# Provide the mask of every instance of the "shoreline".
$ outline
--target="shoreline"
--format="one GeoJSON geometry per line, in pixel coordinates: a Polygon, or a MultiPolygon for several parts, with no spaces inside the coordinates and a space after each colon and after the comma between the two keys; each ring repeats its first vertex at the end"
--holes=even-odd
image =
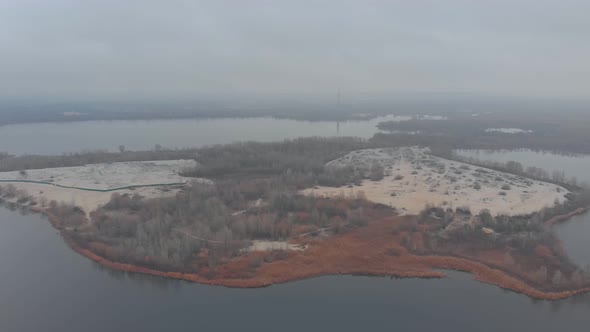
{"type": "MultiPolygon", "coordinates": [[[[114,262],[80,246],[63,233],[57,217],[40,208],[32,207],[32,211],[46,216],[54,228],[58,230],[69,247],[77,253],[103,266],[117,271],[135,273],[187,281],[208,285],[235,288],[260,288],[278,284],[296,281],[323,276],[338,275],[359,275],[381,277],[439,279],[446,277],[445,273],[433,269],[443,269],[471,273],[478,282],[492,285],[537,299],[546,300],[561,300],[577,295],[590,292],[590,287],[564,291],[544,291],[536,288],[500,269],[491,267],[483,263],[460,257],[428,255],[420,256],[409,254],[405,251],[400,258],[400,265],[378,264],[363,267],[353,266],[339,266],[335,264],[322,265],[318,268],[306,271],[291,266],[290,258],[278,262],[272,269],[270,262],[263,271],[257,271],[252,278],[232,278],[226,277],[210,279],[196,273],[172,272],[161,271],[131,264],[114,262]],[[287,274],[281,272],[280,265],[290,264],[287,274]]],[[[581,208],[567,214],[551,218],[562,222],[576,215],[586,212],[588,208],[581,208]]],[[[243,260],[250,256],[236,258],[233,263],[243,260]]],[[[355,237],[355,234],[348,233],[341,237],[355,237]]],[[[291,256],[296,258],[301,256],[291,256]]]]}
{"type": "Polygon", "coordinates": [[[588,211],[590,209],[587,207],[581,207],[569,213],[562,215],[556,216],[548,220],[544,223],[546,226],[551,227],[555,225],[556,224],[561,223],[567,221],[573,217],[584,213],[588,211]]]}

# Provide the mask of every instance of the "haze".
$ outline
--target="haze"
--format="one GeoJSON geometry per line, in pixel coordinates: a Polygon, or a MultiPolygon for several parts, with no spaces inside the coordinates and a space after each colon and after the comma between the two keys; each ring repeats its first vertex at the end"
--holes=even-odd
{"type": "Polygon", "coordinates": [[[590,1],[559,0],[0,0],[0,332],[79,332],[132,331],[264,331],[274,328],[281,332],[319,330],[349,332],[381,330],[461,332],[529,331],[533,332],[582,331],[590,325],[590,42],[590,1]]]}
{"type": "Polygon", "coordinates": [[[586,97],[590,71],[587,62],[590,52],[587,36],[590,26],[587,14],[590,10],[590,3],[582,1],[280,1],[49,1],[3,0],[0,4],[0,55],[0,98],[123,99],[182,99],[203,96],[333,96],[338,88],[348,96],[380,97],[395,94],[441,94],[456,93],[513,96],[586,97]]]}

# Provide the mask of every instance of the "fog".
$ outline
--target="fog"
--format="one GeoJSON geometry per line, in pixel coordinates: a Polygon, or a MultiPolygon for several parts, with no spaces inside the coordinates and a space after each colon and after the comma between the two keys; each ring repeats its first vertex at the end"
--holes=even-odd
{"type": "Polygon", "coordinates": [[[308,98],[333,98],[338,89],[347,98],[381,98],[394,95],[451,94],[544,97],[587,97],[587,87],[590,83],[590,45],[587,41],[590,5],[587,1],[498,0],[494,1],[253,1],[156,1],[0,0],[0,98],[49,98],[102,100],[149,99],[168,100],[249,96],[264,98],[295,97],[308,98]]]}

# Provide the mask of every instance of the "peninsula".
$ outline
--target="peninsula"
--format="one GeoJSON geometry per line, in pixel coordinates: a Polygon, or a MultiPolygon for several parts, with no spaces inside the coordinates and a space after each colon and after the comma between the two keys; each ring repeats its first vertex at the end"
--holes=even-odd
{"type": "Polygon", "coordinates": [[[444,278],[441,268],[472,272],[478,280],[542,299],[559,299],[590,290],[590,272],[571,263],[551,229],[552,224],[585,211],[590,197],[581,187],[540,178],[512,165],[504,170],[488,168],[436,156],[428,148],[408,147],[378,147],[375,143],[351,138],[309,138],[277,143],[244,143],[187,150],[59,156],[64,167],[51,167],[59,157],[13,157],[10,166],[25,161],[31,168],[8,170],[0,162],[0,197],[6,204],[25,207],[46,215],[70,246],[80,254],[114,269],[234,287],[257,287],[328,274],[354,274],[403,277],[444,278]],[[179,159],[164,159],[170,155],[179,159]]]}

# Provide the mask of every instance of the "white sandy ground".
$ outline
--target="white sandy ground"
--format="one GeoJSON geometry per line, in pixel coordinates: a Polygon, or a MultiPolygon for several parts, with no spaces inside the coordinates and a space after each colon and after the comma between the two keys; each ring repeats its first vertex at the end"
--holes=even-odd
{"type": "MultiPolygon", "coordinates": [[[[169,161],[128,162],[104,164],[93,164],[77,167],[66,167],[35,170],[27,170],[25,176],[20,172],[0,172],[0,180],[15,180],[15,182],[0,182],[0,186],[6,188],[12,184],[15,189],[28,195],[39,205],[46,204],[53,200],[70,204],[80,207],[88,214],[109,201],[114,193],[123,194],[137,194],[147,198],[151,198],[176,195],[183,185],[169,185],[142,187],[138,187],[130,189],[119,189],[106,192],[85,190],[73,188],[65,188],[50,184],[23,182],[16,182],[21,180],[49,182],[55,184],[74,187],[103,190],[131,186],[141,186],[159,184],[179,183],[183,184],[189,181],[210,182],[206,179],[197,179],[183,177],[177,174],[184,169],[197,166],[198,162],[187,160],[167,160],[169,161]]],[[[287,241],[272,241],[254,240],[246,251],[270,251],[281,250],[296,251],[305,250],[306,246],[288,243],[287,241]]],[[[253,206],[261,206],[265,204],[259,199],[253,206]]],[[[19,197],[12,197],[9,201],[16,202],[19,197]]],[[[189,236],[194,236],[189,233],[183,232],[189,236]]]]}
{"type": "MultiPolygon", "coordinates": [[[[83,209],[87,214],[108,202],[114,193],[123,194],[127,193],[132,195],[138,194],[146,198],[151,198],[175,195],[179,189],[178,187],[172,188],[165,188],[168,186],[156,187],[141,187],[133,189],[125,189],[108,192],[100,192],[58,187],[46,184],[24,183],[11,183],[18,190],[24,190],[27,194],[31,196],[33,200],[39,204],[44,200],[49,203],[52,200],[75,205],[83,209]]],[[[0,185],[6,187],[9,183],[0,183],[0,185]]]]}
{"type": "Polygon", "coordinates": [[[64,186],[105,190],[134,185],[147,185],[167,183],[185,183],[188,179],[177,174],[183,170],[197,167],[198,163],[193,160],[164,160],[160,161],[142,161],[90,164],[83,166],[39,169],[20,171],[0,172],[0,180],[23,180],[48,182],[64,186]]]}
{"type": "Polygon", "coordinates": [[[269,251],[282,250],[297,251],[301,251],[306,249],[306,245],[295,244],[291,244],[285,241],[271,241],[253,240],[251,246],[247,248],[247,251],[269,251]]]}
{"type": "Polygon", "coordinates": [[[518,128],[488,128],[484,131],[487,132],[495,132],[511,134],[528,133],[533,133],[533,131],[531,130],[526,130],[518,128]]]}
{"type": "MultiPolygon", "coordinates": [[[[25,177],[19,172],[0,172],[0,180],[20,180],[43,181],[61,185],[104,190],[129,186],[142,186],[158,184],[185,183],[189,181],[207,182],[210,180],[183,177],[177,174],[181,170],[198,165],[197,161],[187,160],[170,160],[166,161],[155,161],[127,162],[104,164],[92,164],[76,167],[65,167],[34,170],[27,170],[25,177]]],[[[91,191],[72,188],[64,188],[48,184],[14,182],[4,183],[0,183],[5,188],[10,184],[29,195],[38,203],[54,201],[74,204],[81,207],[87,214],[109,201],[113,193],[126,194],[138,194],[147,198],[176,195],[180,186],[162,186],[140,187],[129,189],[122,189],[106,192],[91,191]]]]}
{"type": "Polygon", "coordinates": [[[515,215],[531,213],[540,210],[545,207],[554,205],[555,201],[563,202],[568,191],[560,186],[449,160],[428,155],[426,150],[415,148],[390,149],[374,149],[354,151],[343,157],[328,163],[325,167],[332,168],[351,166],[361,171],[366,171],[376,162],[386,169],[386,176],[380,181],[363,180],[360,186],[336,188],[328,187],[318,187],[304,190],[303,194],[326,196],[326,197],[340,195],[355,196],[362,192],[368,200],[392,206],[404,214],[417,214],[428,204],[453,207],[468,207],[475,213],[488,208],[492,214],[500,214],[515,215]],[[506,183],[512,188],[508,190],[500,189],[506,183]],[[474,182],[480,183],[481,189],[474,189],[474,182]],[[505,196],[499,195],[499,192],[506,192],[505,196]],[[396,176],[401,176],[404,178],[396,180],[396,176]]]}

